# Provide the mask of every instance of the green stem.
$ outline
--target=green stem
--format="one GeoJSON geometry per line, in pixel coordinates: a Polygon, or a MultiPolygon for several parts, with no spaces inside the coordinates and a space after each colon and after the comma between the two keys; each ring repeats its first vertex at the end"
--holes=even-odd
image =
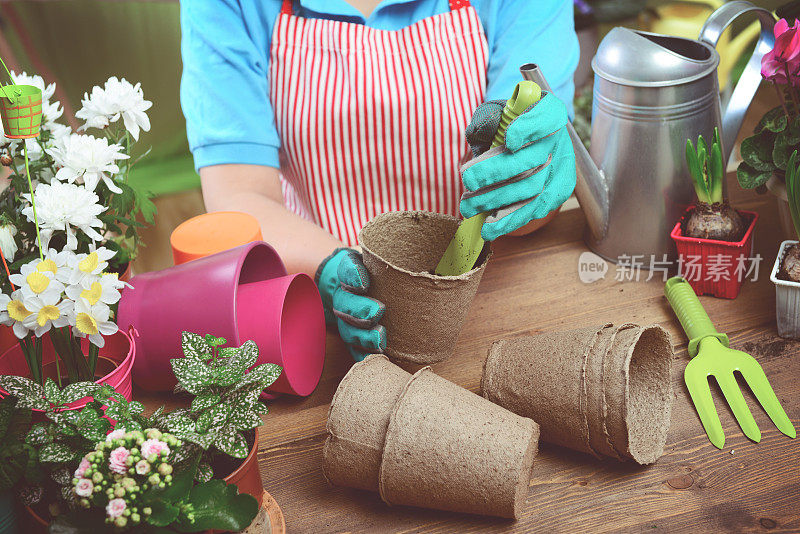
{"type": "Polygon", "coordinates": [[[36,367],[38,375],[38,382],[43,386],[43,377],[42,354],[42,345],[41,338],[34,338],[34,348],[36,360],[36,367]]]}
{"type": "Polygon", "coordinates": [[[88,358],[88,363],[89,371],[91,375],[91,379],[93,379],[96,371],[96,367],[99,354],[99,347],[91,343],[90,342],[88,358]]]}
{"type": "Polygon", "coordinates": [[[38,216],[36,210],[35,199],[30,176],[27,144],[23,140],[24,155],[26,174],[29,189],[36,228],[37,244],[38,242],[40,260],[43,260],[43,251],[39,228],[38,216]]]}

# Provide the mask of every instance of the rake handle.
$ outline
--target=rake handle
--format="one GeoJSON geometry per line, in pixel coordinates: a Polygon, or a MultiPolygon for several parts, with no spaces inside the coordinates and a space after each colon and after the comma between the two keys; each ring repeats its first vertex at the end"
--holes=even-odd
{"type": "Polygon", "coordinates": [[[678,275],[669,279],[665,285],[665,294],[671,306],[689,339],[689,354],[693,357],[697,354],[699,343],[702,339],[711,336],[718,338],[727,348],[729,344],[727,335],[718,333],[714,325],[708,316],[693,289],[685,279],[678,275]]]}

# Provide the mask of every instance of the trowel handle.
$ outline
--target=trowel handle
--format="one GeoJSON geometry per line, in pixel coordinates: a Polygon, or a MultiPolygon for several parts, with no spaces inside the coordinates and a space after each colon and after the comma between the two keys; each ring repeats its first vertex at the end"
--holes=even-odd
{"type": "Polygon", "coordinates": [[[685,279],[679,276],[675,276],[666,281],[665,288],[665,294],[671,306],[689,339],[689,354],[693,357],[697,354],[699,342],[704,338],[711,336],[718,338],[726,348],[729,344],[727,335],[718,333],[691,286],[685,279]]]}

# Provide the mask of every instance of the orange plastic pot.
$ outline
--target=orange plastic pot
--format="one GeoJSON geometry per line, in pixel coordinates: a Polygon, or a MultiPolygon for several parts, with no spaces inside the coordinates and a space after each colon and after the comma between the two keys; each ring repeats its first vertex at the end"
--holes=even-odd
{"type": "Polygon", "coordinates": [[[251,215],[239,212],[227,212],[223,211],[203,214],[184,221],[171,234],[170,241],[175,266],[255,241],[262,241],[262,233],[257,219],[251,215]]]}
{"type": "Polygon", "coordinates": [[[227,484],[233,484],[237,486],[240,493],[246,493],[252,495],[257,501],[260,509],[263,498],[263,486],[258,465],[257,457],[259,437],[259,429],[256,427],[254,443],[252,449],[239,467],[224,479],[227,484]]]}

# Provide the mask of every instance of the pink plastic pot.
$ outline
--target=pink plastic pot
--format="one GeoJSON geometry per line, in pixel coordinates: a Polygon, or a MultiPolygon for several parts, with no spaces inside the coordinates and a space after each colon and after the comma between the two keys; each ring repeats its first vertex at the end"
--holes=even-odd
{"type": "Polygon", "coordinates": [[[305,396],[314,390],[322,374],[324,359],[326,330],[321,298],[313,280],[305,274],[297,274],[264,281],[239,285],[237,311],[240,341],[254,340],[260,348],[257,364],[274,363],[283,367],[283,371],[277,381],[270,387],[269,391],[305,396]]]}
{"type": "MultiPolygon", "coordinates": [[[[691,286],[698,295],[710,295],[721,298],[733,299],[737,297],[747,271],[741,272],[741,261],[751,258],[753,249],[753,230],[758,217],[756,212],[738,210],[747,225],[747,230],[739,242],[731,242],[682,236],[683,218],[677,223],[670,234],[675,243],[683,264],[681,273],[689,282],[691,286]]],[[[684,218],[689,214],[688,209],[684,218]]]]}
{"type": "MultiPolygon", "coordinates": [[[[132,338],[121,330],[116,333],[105,337],[105,346],[100,349],[96,373],[104,375],[95,382],[99,384],[107,383],[113,387],[128,400],[132,400],[132,382],[131,373],[136,357],[136,345],[132,338]]],[[[0,357],[0,375],[30,376],[29,370],[21,349],[18,345],[5,351],[0,357]]],[[[56,355],[48,335],[42,337],[43,343],[42,359],[44,375],[55,379],[56,375],[55,359],[56,355]]],[[[78,409],[86,405],[90,398],[84,398],[68,405],[68,409],[78,409]]],[[[88,347],[88,340],[83,339],[82,344],[85,351],[88,347]]],[[[0,396],[6,392],[0,389],[0,396]]]]}
{"type": "Polygon", "coordinates": [[[303,275],[287,276],[282,262],[273,248],[263,242],[254,242],[163,270],[136,276],[130,282],[133,287],[123,291],[118,313],[118,325],[132,325],[138,330],[140,355],[133,371],[134,382],[145,390],[170,391],[176,383],[169,360],[181,356],[181,332],[187,331],[227,338],[228,346],[237,346],[250,338],[258,344],[260,351],[259,363],[272,362],[284,366],[285,375],[269,391],[307,395],[313,390],[320,378],[325,346],[324,334],[318,335],[318,322],[324,323],[321,299],[315,285],[303,275]]]}

